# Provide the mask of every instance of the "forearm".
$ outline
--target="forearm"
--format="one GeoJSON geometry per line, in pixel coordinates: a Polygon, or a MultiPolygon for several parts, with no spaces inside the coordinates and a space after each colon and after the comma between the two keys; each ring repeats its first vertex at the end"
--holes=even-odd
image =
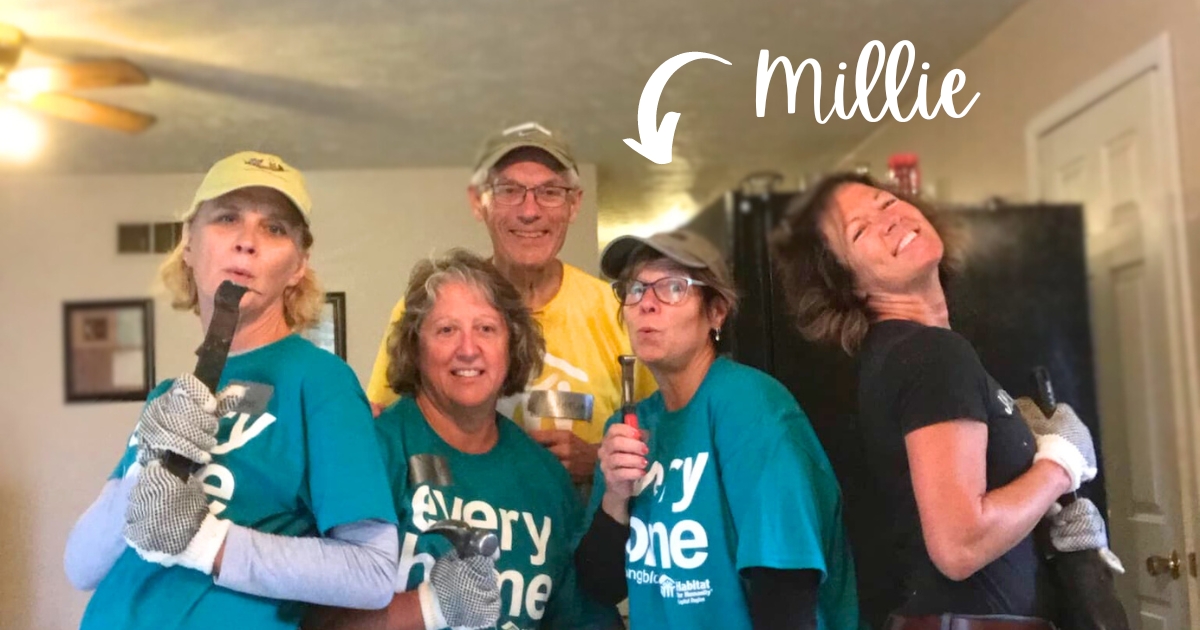
{"type": "Polygon", "coordinates": [[[123,534],[123,530],[130,492],[137,478],[136,471],[120,479],[112,479],[107,482],[98,498],[78,520],[68,538],[64,555],[64,568],[68,579],[75,588],[82,590],[95,589],[127,547],[123,534]]]}
{"type": "Polygon", "coordinates": [[[628,524],[619,523],[602,510],[597,512],[589,528],[580,541],[575,554],[576,575],[581,588],[599,603],[613,605],[627,597],[628,587],[624,573],[625,565],[624,547],[629,538],[630,530],[628,524]]]}
{"type": "Polygon", "coordinates": [[[601,511],[605,512],[611,519],[622,525],[628,525],[630,521],[629,503],[629,499],[615,496],[609,493],[605,493],[602,498],[600,507],[601,511]]]}
{"type": "Polygon", "coordinates": [[[226,538],[220,571],[216,579],[217,585],[253,595],[349,608],[378,609],[387,606],[393,592],[398,561],[398,536],[395,526],[381,521],[363,521],[332,528],[329,538],[277,536],[234,525],[226,538]]]}
{"type": "Polygon", "coordinates": [[[311,611],[304,625],[304,630],[426,630],[421,611],[417,592],[414,590],[395,594],[387,607],[380,610],[367,610],[322,608],[311,611]]]}
{"type": "Polygon", "coordinates": [[[1070,479],[1066,472],[1058,465],[1048,461],[1039,461],[1019,477],[1005,486],[993,490],[958,510],[960,514],[940,518],[934,514],[929,517],[943,521],[925,526],[926,517],[921,517],[931,555],[936,548],[952,550],[953,557],[933,559],[950,579],[964,579],[998,558],[1028,536],[1058,497],[1069,489],[1070,479]],[[944,537],[949,544],[939,544],[930,540],[931,535],[944,537]]]}

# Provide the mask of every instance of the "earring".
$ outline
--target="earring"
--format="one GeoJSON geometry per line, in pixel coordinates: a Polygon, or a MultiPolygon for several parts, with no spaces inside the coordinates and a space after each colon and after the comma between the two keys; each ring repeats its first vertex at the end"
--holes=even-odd
{"type": "Polygon", "coordinates": [[[721,337],[721,332],[719,328],[714,328],[713,331],[714,337],[714,341],[719,342],[721,337]]]}

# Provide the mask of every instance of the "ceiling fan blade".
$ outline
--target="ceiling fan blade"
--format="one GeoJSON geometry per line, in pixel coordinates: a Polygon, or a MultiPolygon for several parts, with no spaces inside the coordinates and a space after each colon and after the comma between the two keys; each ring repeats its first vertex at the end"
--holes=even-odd
{"type": "Polygon", "coordinates": [[[22,49],[25,42],[25,35],[18,29],[8,25],[0,24],[0,77],[3,77],[11,68],[15,66],[21,54],[22,49]]]}
{"type": "Polygon", "coordinates": [[[9,87],[23,94],[30,94],[132,85],[142,85],[148,83],[149,77],[142,69],[130,62],[123,59],[100,59],[68,63],[57,66],[16,70],[8,74],[7,83],[9,87]]]}
{"type": "Polygon", "coordinates": [[[153,116],[89,100],[67,95],[52,93],[35,94],[20,102],[34,109],[53,116],[80,123],[131,133],[139,133],[151,126],[157,119],[153,116]]]}

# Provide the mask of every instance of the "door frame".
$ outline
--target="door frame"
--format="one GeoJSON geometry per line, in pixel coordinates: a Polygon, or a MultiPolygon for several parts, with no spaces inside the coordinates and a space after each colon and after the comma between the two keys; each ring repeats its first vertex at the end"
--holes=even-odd
{"type": "MultiPolygon", "coordinates": [[[[1038,140],[1045,134],[1131,81],[1150,71],[1158,71],[1159,80],[1152,82],[1152,109],[1155,119],[1152,123],[1155,145],[1159,148],[1158,163],[1164,167],[1163,196],[1161,205],[1166,211],[1162,220],[1143,225],[1143,229],[1160,229],[1159,240],[1163,245],[1164,297],[1167,305],[1168,335],[1173,398],[1170,402],[1175,418],[1176,443],[1186,452],[1176,452],[1184,542],[1187,548],[1181,551],[1186,561],[1188,553],[1197,552],[1198,528],[1197,507],[1200,503],[1200,469],[1192,462],[1200,451],[1200,431],[1194,425],[1200,417],[1200,379],[1186,234],[1171,51],[1169,35],[1164,32],[1097,76],[1081,85],[1031,119],[1025,130],[1027,181],[1030,199],[1041,199],[1044,193],[1040,182],[1038,140]]],[[[1186,570],[1184,576],[1191,627],[1200,628],[1200,588],[1186,570]]],[[[1143,571],[1141,558],[1125,558],[1127,570],[1143,571]]]]}

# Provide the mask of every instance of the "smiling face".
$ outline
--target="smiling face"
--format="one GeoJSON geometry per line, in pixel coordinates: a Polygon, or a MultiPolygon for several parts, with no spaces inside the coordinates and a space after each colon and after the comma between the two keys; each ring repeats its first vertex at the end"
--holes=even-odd
{"type": "Polygon", "coordinates": [[[433,306],[421,324],[418,334],[419,355],[418,364],[422,392],[434,400],[454,418],[454,409],[475,411],[494,408],[507,374],[509,331],[502,313],[493,306],[479,287],[459,281],[452,281],[437,288],[433,306]]]}
{"type": "MultiPolygon", "coordinates": [[[[568,228],[577,215],[583,192],[575,189],[568,194],[566,203],[558,207],[543,207],[537,203],[533,189],[527,192],[523,201],[516,205],[499,204],[488,191],[471,188],[470,197],[474,215],[487,226],[492,243],[497,265],[501,267],[542,268],[556,259],[565,241],[568,228]]],[[[517,184],[532,189],[542,185],[571,187],[567,179],[542,163],[531,161],[517,161],[502,169],[489,184],[517,184]]]]}
{"type": "Polygon", "coordinates": [[[930,281],[937,282],[938,266],[944,252],[943,242],[935,229],[917,208],[886,191],[858,183],[846,183],[833,194],[831,206],[820,220],[820,229],[830,248],[841,262],[847,266],[854,276],[857,290],[866,295],[879,294],[903,294],[915,291],[930,281]]]}
{"type": "Polygon", "coordinates": [[[216,290],[225,279],[248,288],[240,303],[246,320],[276,307],[282,318],[284,291],[302,281],[307,267],[307,255],[302,246],[304,229],[301,216],[284,195],[272,189],[255,187],[241,189],[203,203],[189,225],[188,238],[183,254],[184,262],[192,270],[202,311],[211,306],[216,290]]]}
{"type": "MultiPolygon", "coordinates": [[[[719,306],[706,309],[703,288],[693,285],[680,302],[673,304],[663,303],[653,289],[647,289],[638,304],[622,306],[633,352],[637,358],[653,369],[672,371],[686,365],[699,353],[706,350],[712,343],[709,336],[711,330],[720,328],[726,315],[725,309],[719,306]]],[[[688,272],[678,265],[662,259],[646,264],[633,275],[634,279],[647,285],[667,276],[689,277],[688,272]]]]}

